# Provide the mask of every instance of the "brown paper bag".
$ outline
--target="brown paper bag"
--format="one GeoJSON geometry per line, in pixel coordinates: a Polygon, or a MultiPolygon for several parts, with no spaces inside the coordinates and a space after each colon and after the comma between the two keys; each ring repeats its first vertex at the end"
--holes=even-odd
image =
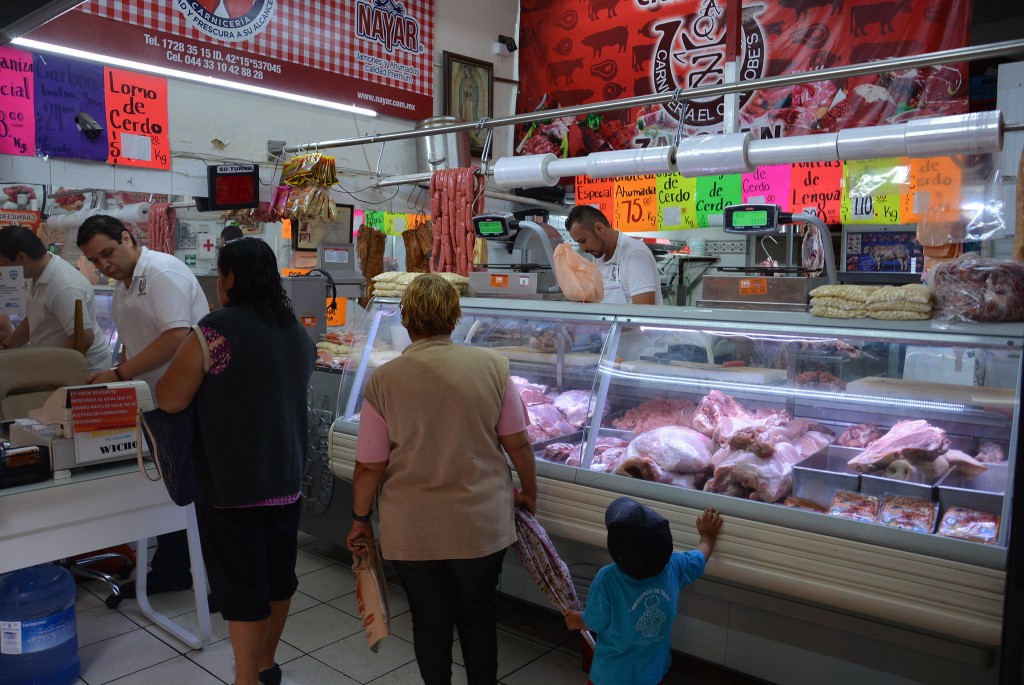
{"type": "Polygon", "coordinates": [[[369,538],[361,538],[354,543],[365,550],[354,554],[352,567],[355,574],[357,600],[369,646],[374,653],[378,652],[380,640],[389,635],[390,614],[388,602],[386,581],[376,540],[369,538]]]}

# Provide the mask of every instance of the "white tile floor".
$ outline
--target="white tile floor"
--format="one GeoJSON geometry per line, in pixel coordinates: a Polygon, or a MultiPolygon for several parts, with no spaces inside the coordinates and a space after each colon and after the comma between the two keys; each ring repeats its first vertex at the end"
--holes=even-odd
{"type": "MultiPolygon", "coordinates": [[[[301,533],[296,571],[300,582],[277,655],[285,685],[411,685],[421,683],[414,659],[410,610],[401,587],[393,583],[389,588],[393,630],[376,655],[368,649],[361,625],[354,590],[354,578],[342,549],[301,533]]],[[[213,635],[210,645],[201,650],[191,649],[142,617],[135,600],[124,600],[116,611],[107,608],[102,601],[109,594],[102,582],[90,581],[79,585],[76,603],[81,671],[77,685],[217,685],[233,683],[234,668],[227,625],[218,613],[212,615],[213,635]]],[[[565,628],[561,615],[502,596],[499,600],[499,680],[505,685],[584,685],[588,678],[581,668],[581,639],[565,628]]],[[[665,685],[740,685],[755,682],[678,656],[665,685]]],[[[190,591],[155,595],[150,600],[155,609],[188,626],[195,627],[194,595],[190,591]]],[[[453,683],[466,683],[458,641],[454,645],[453,683]]]]}
{"type": "MultiPolygon", "coordinates": [[[[354,591],[354,577],[339,548],[301,533],[297,569],[299,584],[277,656],[287,685],[310,685],[326,683],[341,685],[410,685],[421,682],[414,659],[409,606],[399,585],[388,588],[392,615],[392,635],[384,640],[378,654],[369,651],[361,626],[354,591]]],[[[212,614],[213,641],[204,650],[192,650],[141,616],[136,600],[124,600],[117,610],[109,610],[102,602],[109,592],[102,583],[90,581],[79,585],[76,604],[81,665],[80,684],[91,685],[218,685],[233,682],[234,668],[226,624],[219,614],[212,614]]],[[[559,615],[502,597],[499,606],[499,677],[504,684],[545,683],[585,684],[578,635],[566,630],[559,615]]],[[[153,607],[180,622],[195,624],[196,616],[192,592],[164,593],[151,597],[153,607]]],[[[453,683],[466,683],[457,641],[454,648],[453,683]]]]}

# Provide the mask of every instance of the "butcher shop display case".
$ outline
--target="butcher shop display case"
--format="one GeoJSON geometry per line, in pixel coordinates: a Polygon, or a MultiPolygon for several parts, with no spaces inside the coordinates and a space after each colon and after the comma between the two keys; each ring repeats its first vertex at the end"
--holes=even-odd
{"type": "MultiPolygon", "coordinates": [[[[719,583],[912,631],[937,635],[984,650],[999,645],[1019,415],[1019,386],[1024,324],[970,324],[942,321],[827,320],[796,312],[767,312],[464,298],[463,319],[452,338],[459,344],[490,347],[509,358],[511,372],[530,413],[540,489],[538,517],[556,538],[604,550],[603,510],[613,498],[626,494],[653,506],[669,519],[678,550],[696,543],[693,519],[705,506],[720,509],[727,523],[708,574],[719,583]]],[[[408,341],[400,324],[396,301],[372,302],[361,325],[358,363],[349,363],[339,405],[344,409],[332,432],[332,466],[340,478],[351,478],[362,386],[376,365],[399,353],[408,341]]]]}

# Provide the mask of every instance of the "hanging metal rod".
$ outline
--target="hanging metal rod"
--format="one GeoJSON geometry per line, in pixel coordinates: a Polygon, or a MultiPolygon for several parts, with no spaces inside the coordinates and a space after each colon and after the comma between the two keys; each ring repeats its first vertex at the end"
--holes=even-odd
{"type": "Polygon", "coordinates": [[[492,128],[555,118],[588,114],[700,98],[828,80],[835,80],[888,71],[956,62],[978,60],[1024,53],[1024,39],[934,52],[915,56],[892,58],[864,63],[736,82],[679,90],[669,93],[655,94],[494,118],[484,118],[477,122],[444,125],[432,128],[371,135],[285,146],[283,152],[296,153],[314,149],[324,149],[402,140],[484,128],[492,128]]]}
{"type": "MultiPolygon", "coordinates": [[[[565,205],[519,196],[513,194],[485,188],[484,195],[489,198],[509,201],[546,210],[553,212],[566,213],[568,209],[565,205]]],[[[372,184],[376,188],[412,184],[421,185],[430,184],[432,173],[413,174],[389,177],[372,184]]]]}

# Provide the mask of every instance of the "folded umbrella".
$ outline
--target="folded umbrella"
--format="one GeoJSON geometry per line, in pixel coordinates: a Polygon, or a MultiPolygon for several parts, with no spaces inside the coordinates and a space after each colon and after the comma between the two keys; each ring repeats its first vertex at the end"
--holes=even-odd
{"type": "MultiPolygon", "coordinates": [[[[528,510],[520,507],[515,507],[515,522],[517,533],[516,550],[522,565],[552,604],[562,612],[569,610],[581,610],[582,606],[574,586],[568,567],[561,559],[550,538],[542,526],[528,510]]],[[[594,639],[589,631],[582,631],[582,635],[592,649],[595,644],[594,639]]]]}

